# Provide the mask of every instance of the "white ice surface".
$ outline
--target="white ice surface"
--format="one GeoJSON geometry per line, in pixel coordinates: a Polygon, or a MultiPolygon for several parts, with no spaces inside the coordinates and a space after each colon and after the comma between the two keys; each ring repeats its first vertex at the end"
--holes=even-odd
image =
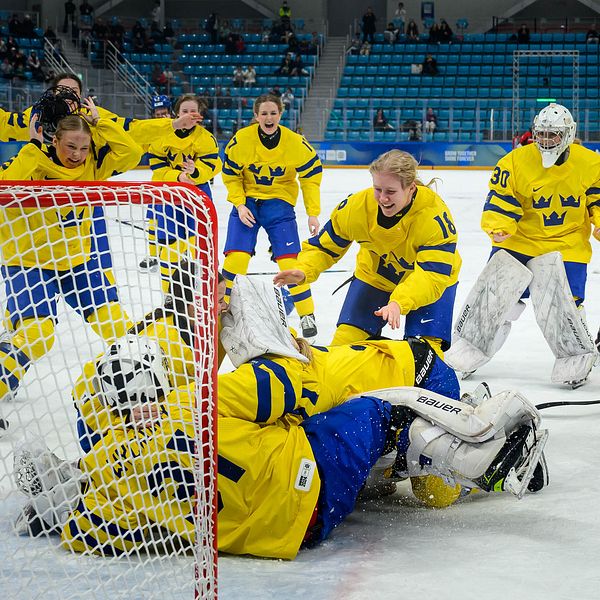
{"type": "MultiPolygon", "coordinates": [[[[527,495],[521,502],[507,494],[479,495],[444,510],[430,510],[419,506],[405,486],[386,499],[360,504],[352,515],[318,548],[302,551],[293,562],[222,556],[219,561],[219,597],[226,600],[301,598],[337,600],[420,598],[437,600],[482,599],[566,599],[589,600],[600,598],[600,511],[597,507],[600,489],[600,406],[556,408],[544,411],[544,423],[550,429],[547,456],[552,484],[539,495],[527,495]]],[[[533,402],[600,399],[600,377],[596,369],[586,386],[574,391],[549,383],[553,358],[538,330],[530,305],[517,323],[502,351],[462,386],[467,391],[485,379],[495,391],[511,388],[520,390],[533,402]]],[[[490,243],[478,226],[489,172],[483,171],[425,171],[421,178],[439,177],[438,191],[450,207],[459,231],[459,248],[464,260],[457,297],[457,310],[488,257],[490,243]]],[[[39,567],[19,559],[26,544],[48,544],[15,537],[6,525],[0,524],[0,581],[15,583],[0,591],[0,598],[22,598],[18,583],[34,572],[32,579],[41,589],[38,598],[60,598],[60,582],[46,573],[34,573],[39,567]]],[[[355,251],[350,253],[313,286],[319,330],[318,343],[325,344],[331,339],[344,290],[331,297],[332,291],[351,275],[355,251]]],[[[28,383],[17,399],[21,423],[40,432],[51,442],[72,437],[74,419],[69,406],[57,405],[52,415],[36,420],[35,399],[45,392],[43,384],[28,383]]],[[[350,193],[371,184],[367,169],[327,169],[322,180],[322,224],[334,206],[350,193]]],[[[592,242],[596,253],[588,271],[586,308],[590,329],[595,333],[600,322],[600,256],[597,242],[592,242]]],[[[99,589],[88,592],[81,588],[81,598],[147,598],[150,592],[126,593],[127,578],[116,587],[106,582],[120,570],[113,564],[106,566],[99,589]]],[[[74,335],[65,334],[59,341],[59,348],[37,366],[41,377],[62,361],[76,362],[74,353],[85,330],[79,327],[74,335]]],[[[267,259],[267,240],[261,233],[257,254],[249,270],[269,280],[276,266],[267,259]]],[[[220,178],[213,188],[220,221],[219,248],[223,246],[229,209],[220,178]]],[[[69,557],[68,571],[82,575],[96,560],[69,557]]],[[[11,440],[0,441],[0,484],[3,469],[8,468],[11,440]]],[[[126,302],[136,317],[145,311],[133,292],[126,302]]],[[[126,245],[129,236],[139,245],[135,232],[121,225],[118,230],[126,245]]],[[[300,206],[298,220],[302,238],[307,234],[306,215],[300,206]]],[[[18,500],[12,497],[0,506],[0,510],[18,511],[18,500]]],[[[176,598],[190,598],[189,591],[174,584],[170,588],[176,598]]],[[[147,179],[150,172],[140,171],[120,179],[147,179]]],[[[48,549],[48,561],[56,560],[61,551],[48,549]]]]}

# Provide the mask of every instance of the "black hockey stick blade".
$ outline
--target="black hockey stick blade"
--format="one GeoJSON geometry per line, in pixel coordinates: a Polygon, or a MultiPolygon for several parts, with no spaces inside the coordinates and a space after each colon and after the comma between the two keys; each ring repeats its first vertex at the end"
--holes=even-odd
{"type": "Polygon", "coordinates": [[[596,405],[600,404],[600,400],[591,400],[587,401],[563,401],[549,402],[536,405],[537,410],[542,410],[548,408],[563,406],[575,406],[596,405]]]}

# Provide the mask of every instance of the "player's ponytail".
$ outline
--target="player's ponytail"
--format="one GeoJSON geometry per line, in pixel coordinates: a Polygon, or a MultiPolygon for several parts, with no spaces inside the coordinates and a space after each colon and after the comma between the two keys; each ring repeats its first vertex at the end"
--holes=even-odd
{"type": "Polygon", "coordinates": [[[394,149],[381,155],[370,164],[369,168],[370,174],[379,173],[388,173],[394,175],[401,183],[402,188],[406,189],[415,183],[416,185],[430,187],[432,183],[436,182],[438,178],[433,178],[426,185],[417,177],[418,162],[410,153],[394,149]]]}

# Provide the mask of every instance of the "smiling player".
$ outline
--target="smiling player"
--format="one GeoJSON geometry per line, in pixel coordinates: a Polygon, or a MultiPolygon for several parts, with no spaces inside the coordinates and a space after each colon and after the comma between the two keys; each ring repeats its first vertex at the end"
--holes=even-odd
{"type": "Polygon", "coordinates": [[[436,350],[443,350],[449,346],[453,305],[461,259],[456,249],[457,233],[449,209],[440,197],[417,178],[417,161],[409,154],[395,149],[380,156],[369,166],[374,186],[353,194],[339,204],[319,234],[303,243],[296,270],[281,271],[274,280],[277,285],[311,283],[343,256],[354,240],[360,244],[355,271],[338,322],[332,345],[350,343],[379,335],[386,322],[394,329],[399,328],[401,315],[406,315],[405,336],[425,336],[436,350]]]}
{"type": "MultiPolygon", "coordinates": [[[[238,131],[226,147],[223,171],[223,181],[228,191],[228,200],[235,206],[230,215],[224,252],[226,256],[222,272],[228,283],[228,296],[236,274],[246,274],[251,257],[254,253],[259,229],[263,227],[268,235],[274,258],[281,269],[295,268],[300,245],[294,207],[297,201],[299,181],[308,215],[309,233],[314,236],[319,229],[320,189],[322,166],[317,154],[304,137],[279,124],[284,109],[280,99],[270,95],[261,95],[254,102],[254,113],[257,123],[238,131]]],[[[302,335],[306,338],[314,338],[317,333],[312,295],[308,285],[290,285],[290,294],[301,319],[302,335]]]]}

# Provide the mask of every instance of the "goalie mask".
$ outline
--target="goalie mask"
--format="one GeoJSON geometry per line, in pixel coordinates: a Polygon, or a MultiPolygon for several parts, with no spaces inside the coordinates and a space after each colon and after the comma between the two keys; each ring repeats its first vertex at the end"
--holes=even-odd
{"type": "Polygon", "coordinates": [[[543,167],[546,168],[553,166],[561,155],[575,139],[576,129],[576,125],[571,114],[568,109],[559,104],[551,103],[539,112],[534,119],[533,127],[532,131],[534,140],[541,154],[543,167]]]}
{"type": "Polygon", "coordinates": [[[98,391],[106,405],[115,408],[128,410],[144,402],[157,401],[165,397],[169,392],[171,387],[168,374],[168,368],[160,346],[151,339],[134,335],[128,335],[114,342],[98,361],[96,367],[98,378],[98,391]]]}
{"type": "Polygon", "coordinates": [[[59,121],[65,117],[78,112],[80,105],[80,97],[71,87],[59,85],[50,88],[44,92],[37,102],[32,107],[32,114],[39,114],[39,124],[41,124],[45,135],[51,135],[56,131],[59,121]]]}

